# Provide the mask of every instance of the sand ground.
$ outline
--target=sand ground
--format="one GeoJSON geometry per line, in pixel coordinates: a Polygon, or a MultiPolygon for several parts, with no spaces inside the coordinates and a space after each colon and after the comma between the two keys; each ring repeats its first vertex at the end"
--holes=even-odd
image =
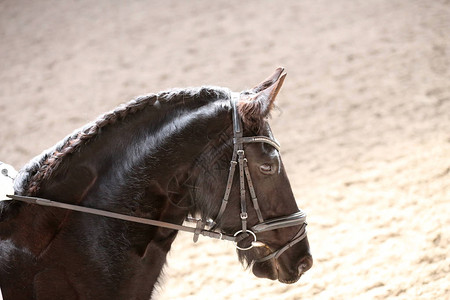
{"type": "Polygon", "coordinates": [[[237,91],[251,87],[270,74],[278,66],[284,66],[289,73],[278,99],[279,111],[273,115],[272,124],[275,135],[282,145],[282,155],[298,202],[309,214],[309,238],[315,260],[313,268],[296,284],[287,285],[256,278],[239,265],[232,244],[204,239],[193,245],[189,234],[180,234],[173,246],[157,299],[450,299],[450,1],[366,0],[214,1],[98,1],[2,0],[0,4],[0,159],[19,168],[30,159],[88,121],[137,95],[176,87],[197,86],[209,84],[229,87],[237,91]]]}

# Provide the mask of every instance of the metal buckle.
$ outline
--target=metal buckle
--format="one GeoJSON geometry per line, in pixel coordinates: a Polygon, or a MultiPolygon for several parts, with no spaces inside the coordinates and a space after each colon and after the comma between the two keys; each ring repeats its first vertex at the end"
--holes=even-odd
{"type": "Polygon", "coordinates": [[[246,220],[248,217],[248,215],[245,211],[244,213],[240,213],[240,217],[242,220],[246,220]]]}
{"type": "MultiPolygon", "coordinates": [[[[241,247],[238,246],[238,242],[234,242],[237,249],[240,250],[244,251],[249,250],[254,247],[254,245],[253,243],[257,241],[257,238],[255,233],[249,230],[248,230],[244,233],[249,233],[253,236],[254,240],[250,245],[250,246],[245,248],[241,247]]],[[[235,237],[240,234],[244,232],[243,230],[239,230],[234,234],[234,238],[235,237]]]]}

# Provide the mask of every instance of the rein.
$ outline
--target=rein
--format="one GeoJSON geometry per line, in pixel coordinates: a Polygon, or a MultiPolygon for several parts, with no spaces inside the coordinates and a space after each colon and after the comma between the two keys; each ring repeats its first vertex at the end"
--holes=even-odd
{"type": "MultiPolygon", "coordinates": [[[[194,227],[185,226],[167,222],[144,218],[137,217],[118,213],[76,205],[69,204],[50,200],[36,197],[13,195],[7,195],[11,199],[27,203],[50,207],[60,208],[75,211],[122,220],[127,221],[144,224],[160,227],[177,230],[194,233],[197,229],[194,227]]],[[[237,239],[233,236],[225,235],[219,232],[207,230],[202,230],[199,234],[209,237],[219,239],[234,241],[237,239]]]]}
{"type": "Polygon", "coordinates": [[[277,229],[301,225],[300,229],[294,237],[283,247],[254,262],[261,262],[269,260],[273,258],[277,258],[285,251],[297,243],[306,238],[306,214],[301,210],[293,214],[264,221],[250,174],[246,156],[245,158],[244,144],[251,143],[265,143],[270,145],[278,151],[280,150],[280,146],[276,141],[264,136],[243,137],[243,133],[240,116],[237,110],[237,104],[240,98],[240,93],[231,93],[231,99],[234,137],[233,142],[234,146],[227,184],[220,208],[215,220],[210,225],[210,229],[205,229],[206,223],[204,220],[190,219],[188,217],[187,222],[196,222],[196,227],[187,226],[156,220],[137,217],[103,210],[76,205],[59,202],[41,198],[17,195],[7,195],[10,199],[32,204],[75,211],[159,227],[193,233],[195,243],[199,235],[222,240],[226,240],[234,242],[238,250],[248,250],[254,247],[257,241],[256,234],[277,229]],[[239,166],[240,200],[241,211],[240,215],[241,223],[241,229],[232,235],[216,231],[215,230],[223,215],[228,203],[237,166],[239,166]],[[248,229],[247,222],[248,217],[246,199],[246,182],[249,190],[253,206],[258,217],[259,223],[248,229]],[[247,247],[240,247],[237,243],[250,236],[255,240],[247,247]]]}

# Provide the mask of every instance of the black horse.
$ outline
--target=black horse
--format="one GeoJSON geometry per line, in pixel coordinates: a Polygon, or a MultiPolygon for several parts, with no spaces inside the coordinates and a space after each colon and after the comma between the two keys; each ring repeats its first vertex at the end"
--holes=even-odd
{"type": "MultiPolygon", "coordinates": [[[[211,87],[173,90],[139,97],[90,123],[31,161],[20,171],[15,181],[15,195],[43,198],[81,206],[180,225],[190,216],[199,217],[196,235],[201,232],[236,241],[241,262],[256,275],[287,283],[294,283],[313,264],[301,214],[296,203],[275,142],[267,122],[267,117],[285,77],[284,69],[278,68],[275,73],[255,88],[237,94],[223,88],[211,87]],[[253,203],[247,207],[246,194],[251,196],[253,203]]],[[[0,287],[6,299],[150,299],[178,229],[153,226],[57,208],[40,206],[13,200],[0,202],[0,287]]]]}

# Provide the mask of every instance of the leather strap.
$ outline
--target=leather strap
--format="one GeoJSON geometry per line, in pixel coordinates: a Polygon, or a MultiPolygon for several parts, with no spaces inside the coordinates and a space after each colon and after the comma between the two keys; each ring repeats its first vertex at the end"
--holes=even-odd
{"type": "Polygon", "coordinates": [[[247,180],[247,184],[249,189],[251,198],[252,200],[253,206],[257,214],[259,222],[261,223],[265,221],[264,220],[262,216],[261,210],[260,210],[258,201],[254,187],[250,174],[249,170],[248,165],[247,159],[245,159],[244,164],[244,168],[245,176],[247,180]]]}
{"type": "MultiPolygon", "coordinates": [[[[64,203],[36,197],[32,197],[15,195],[6,195],[11,199],[31,204],[36,204],[38,205],[52,207],[81,212],[127,221],[149,225],[187,232],[196,233],[197,228],[175,224],[162,221],[155,220],[126,215],[103,210],[86,207],[64,203]]],[[[233,242],[237,240],[234,236],[227,235],[214,231],[202,229],[198,234],[212,238],[233,241],[233,242]]]]}
{"type": "MultiPolygon", "coordinates": [[[[221,206],[217,215],[214,221],[213,229],[215,229],[221,220],[227,206],[233,182],[235,172],[238,161],[237,156],[239,148],[239,143],[233,142],[233,151],[232,158],[230,162],[230,167],[226,186],[224,196],[222,200],[221,206]]],[[[231,93],[232,118],[233,123],[233,127],[234,137],[233,141],[237,138],[242,138],[242,133],[240,123],[241,123],[240,118],[237,112],[237,104],[240,97],[240,93],[231,93]]]]}
{"type": "Polygon", "coordinates": [[[254,225],[251,229],[253,232],[257,233],[288,227],[300,225],[306,222],[306,213],[301,210],[291,215],[273,219],[271,219],[265,222],[254,225]]]}
{"type": "Polygon", "coordinates": [[[268,144],[272,146],[278,151],[280,151],[280,147],[279,143],[267,137],[263,136],[254,136],[250,137],[235,138],[233,143],[264,143],[268,144]]]}
{"type": "Polygon", "coordinates": [[[306,227],[307,223],[304,223],[300,229],[290,242],[281,248],[262,258],[255,260],[255,262],[263,262],[269,260],[273,258],[277,259],[280,255],[293,246],[305,238],[307,234],[306,227]]]}

